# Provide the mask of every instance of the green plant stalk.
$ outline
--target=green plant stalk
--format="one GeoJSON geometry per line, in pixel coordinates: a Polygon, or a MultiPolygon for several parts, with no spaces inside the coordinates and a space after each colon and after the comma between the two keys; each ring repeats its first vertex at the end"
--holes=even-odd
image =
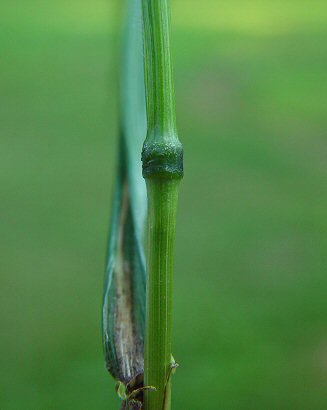
{"type": "Polygon", "coordinates": [[[146,338],[145,343],[145,386],[153,386],[158,390],[145,392],[145,409],[162,410],[165,402],[168,410],[170,389],[168,385],[171,362],[172,306],[172,283],[175,225],[179,180],[155,180],[147,179],[148,205],[148,256],[147,269],[148,273],[147,286],[146,338]]]}
{"type": "Polygon", "coordinates": [[[144,366],[145,386],[154,386],[156,391],[145,390],[144,395],[145,401],[144,406],[145,410],[170,410],[171,343],[172,327],[172,284],[175,224],[179,182],[183,175],[183,150],[176,131],[175,107],[170,42],[170,27],[169,4],[168,0],[142,0],[143,18],[145,84],[146,92],[147,118],[147,134],[142,151],[143,175],[146,181],[148,200],[148,235],[146,312],[144,366]]]}

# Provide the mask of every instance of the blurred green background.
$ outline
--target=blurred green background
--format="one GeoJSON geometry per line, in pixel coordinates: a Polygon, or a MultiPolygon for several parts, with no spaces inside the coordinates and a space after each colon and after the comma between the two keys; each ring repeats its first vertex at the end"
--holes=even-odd
{"type": "MultiPolygon", "coordinates": [[[[174,410],[327,409],[327,138],[326,97],[327,93],[327,1],[256,0],[172,0],[173,38],[178,124],[185,151],[185,176],[181,190],[176,243],[176,265],[174,299],[174,356],[181,366],[174,377],[173,406],[174,410]]],[[[113,382],[104,369],[101,341],[100,319],[104,264],[117,147],[116,19],[112,0],[70,0],[60,1],[2,0],[0,8],[0,180],[1,188],[0,215],[0,410],[119,409],[113,382]]]]}

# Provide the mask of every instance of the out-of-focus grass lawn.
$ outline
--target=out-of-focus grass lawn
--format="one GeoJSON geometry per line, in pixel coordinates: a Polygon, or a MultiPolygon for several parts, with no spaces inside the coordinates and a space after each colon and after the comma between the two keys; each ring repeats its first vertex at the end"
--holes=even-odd
{"type": "MultiPolygon", "coordinates": [[[[226,410],[265,409],[327,409],[327,162],[326,115],[327,75],[327,6],[325,1],[216,1],[174,0],[172,4],[178,125],[185,149],[185,178],[182,186],[178,219],[174,300],[174,356],[181,365],[174,377],[173,409],[178,410],[221,409],[226,410]]],[[[105,249],[116,157],[115,151],[117,130],[115,32],[113,7],[110,1],[60,1],[56,2],[3,0],[0,7],[0,165],[1,198],[0,203],[0,406],[1,410],[119,409],[113,382],[104,370],[100,331],[100,317],[105,249]]]]}

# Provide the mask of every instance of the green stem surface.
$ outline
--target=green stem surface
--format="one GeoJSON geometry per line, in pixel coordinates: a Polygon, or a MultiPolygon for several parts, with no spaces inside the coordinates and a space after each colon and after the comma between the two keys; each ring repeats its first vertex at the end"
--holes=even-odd
{"type": "Polygon", "coordinates": [[[167,133],[172,134],[176,134],[175,103],[171,56],[170,37],[170,13],[168,0],[142,0],[143,12],[144,42],[145,77],[148,127],[148,136],[156,131],[162,135],[167,133]]]}
{"type": "Polygon", "coordinates": [[[146,180],[148,199],[148,227],[147,292],[144,366],[145,386],[155,386],[156,391],[145,390],[145,410],[170,410],[171,343],[172,323],[172,281],[175,227],[179,182],[183,175],[183,149],[176,132],[175,108],[170,41],[170,27],[169,0],[142,0],[144,36],[144,60],[147,118],[147,134],[142,151],[143,175],[146,180]]]}
{"type": "Polygon", "coordinates": [[[167,385],[168,377],[170,372],[171,360],[172,307],[172,282],[174,247],[175,225],[179,180],[155,180],[147,179],[148,201],[148,232],[147,295],[146,331],[145,350],[145,385],[155,386],[157,390],[146,392],[145,397],[145,409],[162,410],[164,401],[170,402],[169,398],[170,390],[167,385]]]}

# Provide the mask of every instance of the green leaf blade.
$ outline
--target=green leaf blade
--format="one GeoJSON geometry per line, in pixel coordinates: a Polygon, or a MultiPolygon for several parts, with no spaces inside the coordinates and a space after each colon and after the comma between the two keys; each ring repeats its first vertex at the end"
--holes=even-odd
{"type": "Polygon", "coordinates": [[[143,374],[144,362],[143,351],[145,319],[145,297],[146,277],[143,241],[146,212],[146,187],[141,171],[141,160],[140,155],[144,138],[146,133],[146,117],[143,60],[142,53],[142,34],[141,7],[140,3],[130,0],[124,40],[124,49],[122,65],[121,98],[121,129],[119,153],[119,162],[112,211],[112,217],[109,241],[102,315],[103,331],[103,338],[106,366],[115,379],[127,385],[139,374],[143,374]]]}

